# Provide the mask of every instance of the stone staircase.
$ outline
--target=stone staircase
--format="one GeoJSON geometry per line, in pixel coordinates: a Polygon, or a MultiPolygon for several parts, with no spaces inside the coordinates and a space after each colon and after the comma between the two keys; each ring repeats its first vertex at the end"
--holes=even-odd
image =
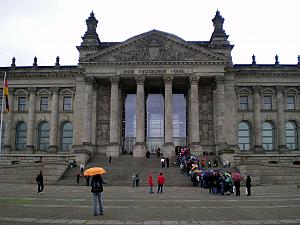
{"type": "MultiPolygon", "coordinates": [[[[112,158],[112,163],[110,164],[108,159],[105,155],[95,154],[89,161],[85,166],[85,169],[96,166],[105,168],[107,172],[103,177],[107,185],[112,186],[125,186],[132,185],[132,179],[131,181],[132,174],[138,173],[140,178],[140,186],[148,186],[147,180],[148,174],[152,174],[155,184],[158,173],[162,172],[166,179],[166,185],[171,186],[191,186],[190,178],[188,176],[180,174],[180,170],[178,166],[174,164],[175,157],[170,159],[170,168],[162,168],[160,164],[160,159],[156,155],[152,155],[148,160],[146,157],[140,158],[134,158],[130,155],[123,155],[117,158],[112,158]]],[[[63,185],[77,185],[76,180],[75,174],[79,171],[79,168],[69,168],[64,174],[59,181],[58,184],[63,185]]],[[[85,177],[81,177],[79,185],[85,185],[86,182],[85,177]]]]}
{"type": "Polygon", "coordinates": [[[255,185],[287,185],[294,184],[299,185],[300,183],[300,166],[298,165],[289,165],[273,164],[275,165],[264,163],[243,163],[245,164],[239,166],[240,169],[243,174],[250,174],[252,179],[252,183],[255,185]]]}
{"type": "Polygon", "coordinates": [[[46,184],[55,184],[57,181],[64,173],[68,167],[67,163],[59,162],[55,162],[49,163],[38,162],[40,163],[27,163],[12,165],[0,165],[0,183],[36,183],[36,177],[42,169],[43,172],[44,182],[46,184]]]}

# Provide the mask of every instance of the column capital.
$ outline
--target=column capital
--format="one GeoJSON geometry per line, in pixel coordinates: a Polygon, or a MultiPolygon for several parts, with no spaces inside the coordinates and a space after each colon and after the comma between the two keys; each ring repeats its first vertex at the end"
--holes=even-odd
{"type": "Polygon", "coordinates": [[[278,85],[278,86],[275,87],[275,88],[277,92],[278,93],[282,93],[285,89],[285,87],[283,86],[278,85]]]}
{"type": "Polygon", "coordinates": [[[95,78],[93,77],[85,77],[84,80],[87,84],[92,85],[95,83],[95,78]]]}
{"type": "Polygon", "coordinates": [[[259,94],[261,90],[261,86],[257,85],[256,85],[252,87],[254,95],[255,94],[259,94]]]}
{"type": "Polygon", "coordinates": [[[190,84],[193,85],[198,85],[199,79],[199,77],[195,75],[190,75],[189,78],[190,84]]]}
{"type": "Polygon", "coordinates": [[[116,75],[114,76],[109,77],[110,82],[113,84],[118,84],[120,80],[120,76],[116,75]]]}
{"type": "Polygon", "coordinates": [[[138,75],[136,76],[135,77],[135,78],[137,85],[140,84],[144,84],[145,78],[146,77],[142,75],[138,75]]]}
{"type": "Polygon", "coordinates": [[[33,95],[36,91],[36,87],[28,87],[28,89],[27,89],[30,94],[32,93],[33,95]]]}
{"type": "Polygon", "coordinates": [[[59,87],[52,87],[51,90],[53,94],[58,94],[59,90],[59,87]]]}
{"type": "Polygon", "coordinates": [[[172,82],[174,78],[174,76],[172,75],[164,75],[163,78],[165,84],[172,84],[172,82]]]}
{"type": "Polygon", "coordinates": [[[225,77],[223,76],[215,76],[215,78],[214,78],[217,85],[224,85],[225,81],[225,77]]]}

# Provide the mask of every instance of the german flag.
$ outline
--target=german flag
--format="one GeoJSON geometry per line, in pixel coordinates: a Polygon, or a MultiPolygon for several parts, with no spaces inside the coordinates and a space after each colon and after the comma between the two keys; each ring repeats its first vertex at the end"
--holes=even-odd
{"type": "Polygon", "coordinates": [[[4,91],[5,104],[6,102],[5,107],[5,111],[7,111],[8,113],[9,109],[8,94],[8,83],[6,78],[5,76],[4,84],[3,93],[4,91]]]}

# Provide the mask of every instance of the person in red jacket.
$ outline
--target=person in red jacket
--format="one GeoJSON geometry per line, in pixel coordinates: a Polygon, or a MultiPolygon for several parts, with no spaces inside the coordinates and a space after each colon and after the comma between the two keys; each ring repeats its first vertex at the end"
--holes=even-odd
{"type": "Polygon", "coordinates": [[[158,189],[157,193],[159,194],[160,192],[162,195],[163,190],[163,186],[165,182],[165,179],[163,175],[162,174],[161,172],[157,179],[158,183],[158,189]]]}
{"type": "Polygon", "coordinates": [[[149,174],[148,177],[148,184],[150,188],[149,193],[151,194],[155,193],[153,191],[153,178],[151,174],[149,174]]]}

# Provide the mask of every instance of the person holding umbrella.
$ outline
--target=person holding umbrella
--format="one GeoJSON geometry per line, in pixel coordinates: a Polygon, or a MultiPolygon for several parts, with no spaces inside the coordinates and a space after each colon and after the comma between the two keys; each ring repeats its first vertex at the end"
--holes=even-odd
{"type": "Polygon", "coordinates": [[[102,173],[103,175],[106,171],[103,168],[99,167],[94,167],[86,170],[84,173],[85,176],[92,176],[91,187],[91,191],[93,195],[93,204],[94,216],[103,215],[104,215],[104,211],[102,201],[103,184],[105,184],[101,176],[102,173]],[[97,206],[98,204],[98,208],[97,206]]]}

